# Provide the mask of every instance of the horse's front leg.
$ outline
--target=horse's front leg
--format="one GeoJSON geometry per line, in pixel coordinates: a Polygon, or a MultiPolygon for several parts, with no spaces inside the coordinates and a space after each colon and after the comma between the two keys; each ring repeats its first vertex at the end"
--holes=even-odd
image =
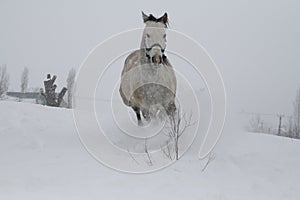
{"type": "Polygon", "coordinates": [[[150,115],[149,110],[143,109],[142,112],[142,114],[145,120],[148,122],[150,121],[150,115]]]}
{"type": "Polygon", "coordinates": [[[142,124],[140,110],[140,108],[135,106],[136,107],[132,107],[135,112],[137,117],[138,125],[141,126],[142,124]]]}
{"type": "Polygon", "coordinates": [[[176,110],[176,106],[174,101],[171,101],[166,107],[165,105],[165,109],[168,116],[169,114],[169,116],[174,114],[174,113],[176,110]]]}

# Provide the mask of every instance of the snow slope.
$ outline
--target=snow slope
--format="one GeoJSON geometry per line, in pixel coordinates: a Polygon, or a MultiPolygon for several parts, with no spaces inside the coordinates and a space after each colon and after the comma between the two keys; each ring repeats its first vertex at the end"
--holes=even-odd
{"type": "Polygon", "coordinates": [[[265,200],[300,199],[300,141],[280,137],[241,132],[227,127],[214,153],[215,158],[202,173],[206,161],[201,161],[197,159],[196,151],[191,150],[179,161],[167,168],[154,173],[139,175],[134,175],[117,172],[102,165],[92,158],[83,147],[77,135],[71,110],[60,109],[31,104],[5,101],[0,101],[0,199],[28,199],[32,200],[61,199],[128,199],[132,200],[163,199],[186,199],[190,200],[203,199],[233,199],[265,200]]]}

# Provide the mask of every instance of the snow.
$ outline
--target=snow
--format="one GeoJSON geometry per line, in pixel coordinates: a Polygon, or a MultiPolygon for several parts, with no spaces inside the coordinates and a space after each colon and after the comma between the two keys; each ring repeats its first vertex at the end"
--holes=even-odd
{"type": "Polygon", "coordinates": [[[300,141],[293,139],[261,134],[247,133],[227,125],[222,137],[213,154],[215,158],[210,162],[204,171],[202,170],[207,160],[200,161],[197,157],[197,147],[193,147],[177,162],[169,167],[154,173],[135,175],[118,172],[104,166],[91,157],[81,143],[76,131],[71,110],[54,108],[27,103],[7,101],[0,101],[0,199],[28,199],[32,200],[39,199],[135,199],[213,199],[247,199],[251,200],[266,199],[278,200],[287,199],[299,199],[300,177],[300,141]]]}

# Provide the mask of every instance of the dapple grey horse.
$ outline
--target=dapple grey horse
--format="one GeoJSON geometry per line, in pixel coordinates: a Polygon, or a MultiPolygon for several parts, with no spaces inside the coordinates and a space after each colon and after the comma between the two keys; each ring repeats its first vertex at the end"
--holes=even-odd
{"type": "Polygon", "coordinates": [[[119,91],[124,104],[130,107],[135,111],[139,125],[142,125],[141,113],[146,121],[156,117],[159,112],[162,112],[170,115],[175,112],[176,108],[175,104],[176,90],[176,79],[174,69],[165,55],[166,43],[166,29],[168,26],[168,17],[166,12],[161,18],[156,18],[151,14],[148,16],[142,12],[144,22],[146,26],[143,32],[140,49],[133,52],[126,58],[123,70],[121,76],[121,82],[119,91]]]}

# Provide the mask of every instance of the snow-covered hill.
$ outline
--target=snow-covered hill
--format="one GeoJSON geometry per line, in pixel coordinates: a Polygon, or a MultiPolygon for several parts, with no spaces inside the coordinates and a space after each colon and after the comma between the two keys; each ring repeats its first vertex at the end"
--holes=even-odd
{"type": "Polygon", "coordinates": [[[134,175],[117,172],[102,165],[92,158],[83,147],[77,135],[71,110],[52,108],[26,103],[0,101],[0,199],[17,199],[42,200],[67,199],[128,199],[132,200],[163,199],[187,199],[191,200],[202,199],[234,199],[265,200],[300,199],[300,141],[280,137],[242,132],[227,128],[214,152],[214,158],[203,172],[201,171],[207,162],[198,160],[195,151],[190,151],[172,166],[154,173],[139,175],[134,175]]]}

